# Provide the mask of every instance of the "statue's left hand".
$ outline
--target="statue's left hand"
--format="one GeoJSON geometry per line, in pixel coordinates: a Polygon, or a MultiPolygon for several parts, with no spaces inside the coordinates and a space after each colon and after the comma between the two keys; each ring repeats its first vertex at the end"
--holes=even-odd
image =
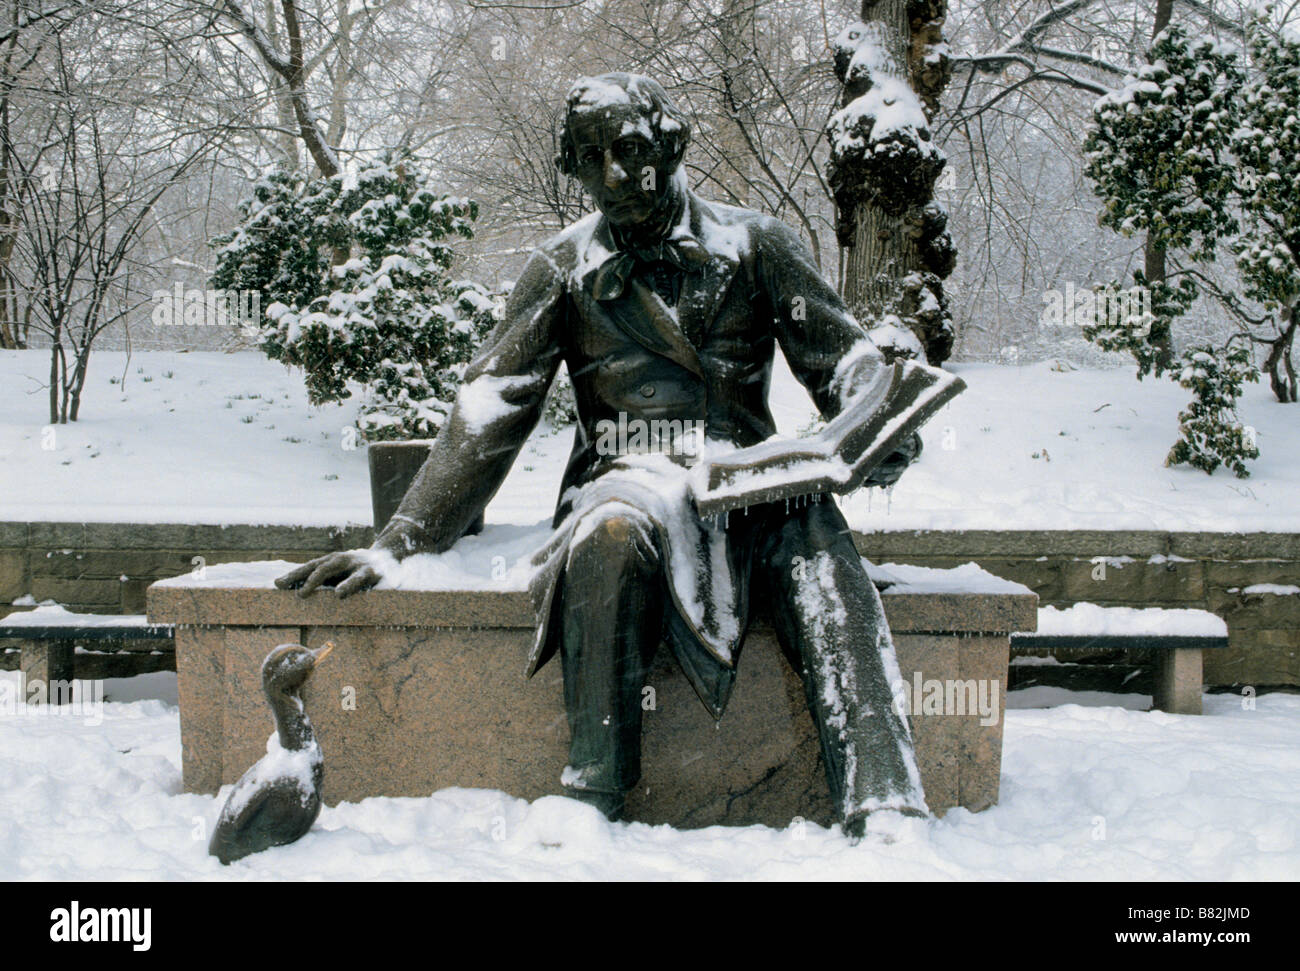
{"type": "Polygon", "coordinates": [[[890,454],[868,477],[865,485],[886,487],[891,486],[900,478],[905,470],[920,455],[922,444],[919,434],[913,434],[900,450],[890,454]]]}
{"type": "Polygon", "coordinates": [[[374,553],[369,550],[352,550],[332,553],[312,560],[298,567],[275,580],[275,585],[281,589],[296,589],[300,597],[307,597],[322,585],[334,587],[339,598],[344,598],[374,586],[381,578],[375,566],[374,553]]]}

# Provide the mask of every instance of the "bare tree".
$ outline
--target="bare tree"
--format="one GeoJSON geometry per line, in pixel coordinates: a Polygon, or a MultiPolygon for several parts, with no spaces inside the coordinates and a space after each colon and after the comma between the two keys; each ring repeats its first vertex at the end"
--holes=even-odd
{"type": "MultiPolygon", "coordinates": [[[[21,85],[28,71],[37,60],[50,36],[75,16],[73,3],[59,3],[47,8],[30,0],[9,0],[6,11],[5,32],[0,37],[0,348],[14,349],[26,347],[30,330],[31,305],[23,300],[18,280],[11,266],[18,228],[15,199],[22,187],[13,178],[14,167],[10,149],[13,123],[15,89],[21,85]]],[[[41,173],[41,180],[49,187],[48,169],[41,173]]]]}
{"type": "Polygon", "coordinates": [[[144,268],[137,251],[164,194],[189,174],[223,136],[220,127],[184,128],[171,113],[194,95],[198,74],[183,69],[156,88],[142,83],[140,67],[166,35],[147,31],[123,31],[116,8],[81,5],[77,15],[44,38],[23,85],[11,87],[25,102],[22,120],[0,115],[0,150],[7,165],[12,243],[7,270],[16,281],[15,290],[25,300],[24,323],[50,347],[49,421],[66,423],[77,419],[94,341],[109,327],[127,317],[145,298],[132,276],[144,268]]]}
{"type": "MultiPolygon", "coordinates": [[[[307,87],[309,67],[304,48],[302,27],[296,0],[281,0],[280,7],[288,51],[283,53],[267,30],[247,12],[239,0],[218,0],[216,7],[251,44],[266,65],[283,85],[283,95],[297,127],[297,133],[320,173],[328,178],[340,172],[338,156],[310,103],[307,87]]],[[[331,46],[342,42],[350,30],[351,21],[348,17],[347,27],[336,34],[331,46]]],[[[273,7],[268,3],[268,18],[274,31],[273,7]]]]}

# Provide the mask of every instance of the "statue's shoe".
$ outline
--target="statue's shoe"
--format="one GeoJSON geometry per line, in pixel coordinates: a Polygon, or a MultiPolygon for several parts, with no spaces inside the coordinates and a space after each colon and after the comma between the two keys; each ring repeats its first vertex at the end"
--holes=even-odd
{"type": "Polygon", "coordinates": [[[905,807],[900,809],[882,809],[871,812],[862,812],[851,815],[843,824],[843,832],[853,846],[868,838],[872,842],[887,845],[896,843],[905,818],[929,819],[931,814],[912,807],[905,807]]]}

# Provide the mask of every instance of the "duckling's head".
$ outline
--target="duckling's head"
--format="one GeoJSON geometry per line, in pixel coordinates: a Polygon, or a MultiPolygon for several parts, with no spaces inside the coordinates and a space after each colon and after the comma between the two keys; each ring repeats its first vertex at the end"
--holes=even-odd
{"type": "Polygon", "coordinates": [[[299,644],[282,644],[270,652],[263,662],[262,673],[264,690],[268,693],[287,694],[297,691],[305,682],[319,663],[327,656],[334,646],[332,642],[328,642],[319,649],[311,650],[299,644]]]}

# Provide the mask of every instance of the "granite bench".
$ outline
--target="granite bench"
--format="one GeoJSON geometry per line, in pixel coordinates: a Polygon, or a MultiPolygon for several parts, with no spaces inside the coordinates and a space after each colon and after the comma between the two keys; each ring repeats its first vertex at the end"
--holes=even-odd
{"type": "MultiPolygon", "coordinates": [[[[523,589],[377,589],[342,602],[328,589],[306,599],[273,587],[272,580],[294,564],[265,562],[210,567],[202,580],[191,574],[156,583],[148,589],[148,617],[154,623],[175,625],[185,791],[213,794],[263,754],[273,722],[259,685],[261,660],[280,642],[300,642],[311,648],[332,640],[337,648],[307,684],[303,697],[324,751],[326,804],[378,796],[422,796],[446,787],[491,788],[529,799],[558,792],[568,737],[558,662],[528,681],[521,676],[533,631],[531,608],[523,589]]],[[[715,724],[667,653],[661,650],[648,678],[642,780],[628,801],[630,819],[686,827],[761,823],[781,827],[798,817],[828,825],[832,816],[814,730],[798,677],[783,660],[770,629],[759,624],[747,640],[730,708],[715,724]]],[[[896,700],[912,712],[918,759],[929,803],[937,814],[958,806],[977,812],[998,799],[1010,632],[1035,625],[1037,595],[968,564],[954,572],[903,568],[876,578],[894,634],[904,685],[895,686],[896,700]],[[940,583],[918,583],[920,573],[942,574],[940,583]]]]}
{"type": "Polygon", "coordinates": [[[146,615],[118,615],[73,613],[55,604],[44,604],[33,610],[13,612],[0,620],[0,645],[4,645],[5,667],[18,667],[27,683],[39,681],[49,687],[49,701],[61,700],[61,690],[70,690],[72,680],[130,676],[151,671],[171,669],[174,632],[172,625],[150,623],[146,615]]]}
{"type": "Polygon", "coordinates": [[[1079,603],[1064,609],[1047,606],[1040,609],[1036,631],[1013,633],[1011,641],[1013,649],[1039,653],[1060,652],[1067,660],[1049,665],[1025,664],[1022,656],[1012,661],[1013,688],[1018,689],[1041,685],[1070,688],[1075,690],[1149,687],[1155,709],[1178,714],[1202,714],[1203,650],[1228,648],[1227,623],[1208,611],[1185,608],[1102,607],[1091,603],[1079,603]],[[1121,661],[1130,651],[1149,656],[1155,661],[1152,682],[1133,680],[1144,673],[1121,661]],[[1104,680],[1111,673],[1122,674],[1122,685],[1104,680]],[[1122,663],[1106,663],[1117,656],[1122,663]],[[1088,663],[1090,654],[1100,663],[1088,663]]]}

